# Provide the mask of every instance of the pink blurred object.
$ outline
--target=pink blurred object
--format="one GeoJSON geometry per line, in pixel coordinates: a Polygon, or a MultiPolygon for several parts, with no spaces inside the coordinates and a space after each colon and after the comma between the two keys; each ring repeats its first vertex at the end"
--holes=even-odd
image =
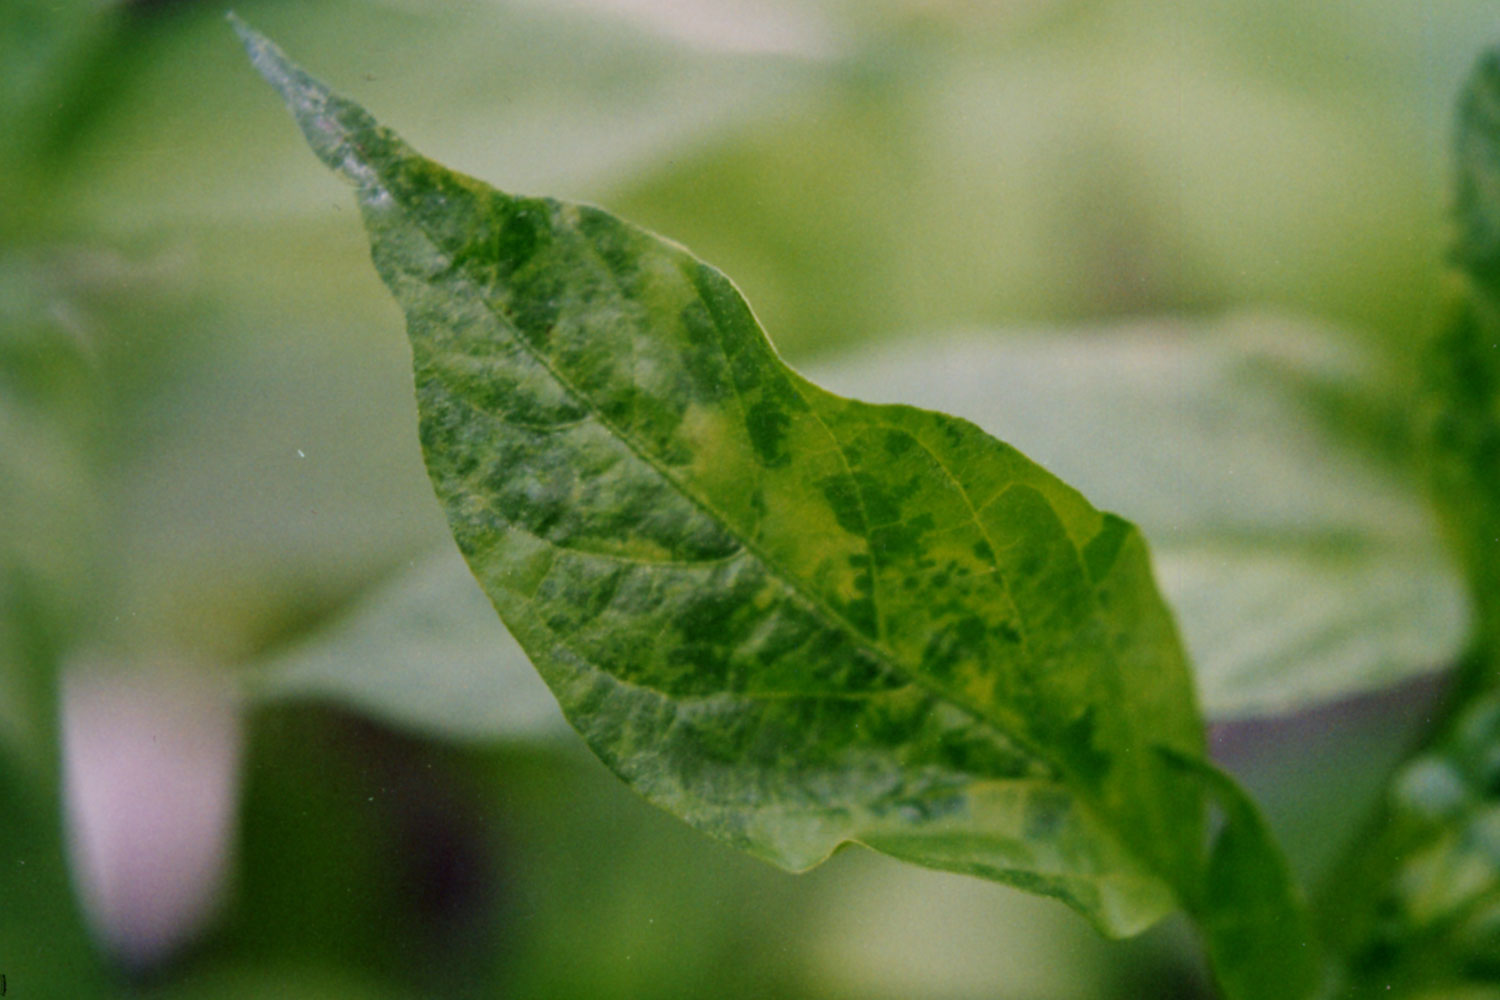
{"type": "Polygon", "coordinates": [[[121,962],[137,972],[159,964],[196,936],[214,916],[225,889],[234,843],[242,743],[239,706],[227,678],[208,670],[108,670],[90,665],[70,670],[63,682],[61,713],[66,822],[74,884],[96,938],[121,962]]]}

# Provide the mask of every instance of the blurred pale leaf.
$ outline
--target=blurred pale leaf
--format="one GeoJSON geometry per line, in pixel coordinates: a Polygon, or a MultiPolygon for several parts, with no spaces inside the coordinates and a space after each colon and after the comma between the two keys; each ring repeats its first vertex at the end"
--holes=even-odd
{"type": "Polygon", "coordinates": [[[1120,961],[1122,945],[1104,942],[1059,907],[1018,893],[998,892],[980,881],[888,863],[873,855],[855,853],[839,858],[836,870],[823,876],[828,886],[808,926],[811,973],[820,995],[877,1000],[965,1000],[996,995],[996,984],[1004,984],[1006,997],[1087,997],[1120,961]]]}
{"type": "Polygon", "coordinates": [[[258,667],[254,682],[260,698],[325,697],[407,727],[449,738],[546,742],[570,732],[554,698],[500,621],[456,549],[448,546],[401,572],[363,599],[349,614],[258,667]]]}
{"type": "Polygon", "coordinates": [[[892,346],[819,369],[821,380],[843,392],[948,409],[1015,443],[1047,467],[1142,527],[1192,657],[1206,714],[1217,718],[1277,712],[1385,686],[1452,665],[1464,639],[1467,617],[1461,583],[1447,558],[1409,471],[1377,461],[1357,434],[1342,434],[1299,394],[1298,382],[1311,378],[1361,392],[1369,372],[1349,345],[1308,324],[1265,318],[1234,321],[1206,328],[1169,322],[1067,334],[963,336],[892,346]]]}
{"type": "Polygon", "coordinates": [[[1016,40],[983,28],[1032,3],[880,4],[922,9],[900,29],[864,46],[768,119],[748,121],[720,140],[666,159],[610,202],[621,214],[674,237],[737,277],[784,351],[794,353],[910,330],[1147,313],[1269,302],[1408,344],[1438,279],[1442,121],[1476,33],[1493,25],[1493,8],[1473,1],[1427,6],[1416,19],[1409,2],[1382,0],[1340,7],[1260,0],[1164,5],[1125,0],[1065,4],[1016,40]]]}

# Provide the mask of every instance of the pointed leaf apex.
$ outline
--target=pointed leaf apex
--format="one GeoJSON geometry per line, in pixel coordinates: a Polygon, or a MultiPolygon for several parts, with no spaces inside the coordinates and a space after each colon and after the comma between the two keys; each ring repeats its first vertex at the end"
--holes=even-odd
{"type": "Polygon", "coordinates": [[[369,118],[361,109],[335,94],[324,84],[304,71],[275,44],[231,11],[225,15],[241,40],[253,66],[280,95],[297,122],[310,146],[324,163],[357,183],[365,181],[368,175],[350,154],[349,137],[362,126],[373,123],[360,120],[369,118]]]}

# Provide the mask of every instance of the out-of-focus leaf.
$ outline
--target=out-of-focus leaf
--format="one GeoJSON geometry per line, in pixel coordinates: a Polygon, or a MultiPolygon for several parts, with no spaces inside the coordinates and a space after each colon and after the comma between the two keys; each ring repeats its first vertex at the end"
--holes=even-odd
{"type": "Polygon", "coordinates": [[[1453,257],[1460,269],[1449,325],[1428,345],[1426,369],[1435,493],[1468,581],[1478,620],[1474,647],[1458,677],[1449,714],[1424,750],[1395,776],[1384,813],[1352,854],[1328,892],[1328,935],[1343,959],[1344,995],[1355,997],[1484,996],[1500,987],[1500,698],[1500,482],[1500,146],[1500,47],[1483,54],[1459,100],[1456,138],[1456,241],[1453,257]]]}
{"type": "Polygon", "coordinates": [[[255,687],[262,698],[328,698],[404,726],[444,737],[506,741],[550,741],[569,732],[556,702],[519,646],[502,625],[457,551],[448,546],[387,581],[331,626],[276,656],[260,668],[255,687]]]}
{"type": "Polygon", "coordinates": [[[1201,760],[1171,753],[1172,761],[1202,781],[1222,820],[1210,846],[1205,892],[1211,904],[1198,914],[1219,984],[1228,998],[1312,997],[1322,981],[1321,953],[1303,900],[1292,879],[1288,864],[1254,802],[1233,781],[1201,760]]]}
{"type": "Polygon", "coordinates": [[[0,909],[0,960],[10,996],[31,996],[53,1000],[89,1000],[118,995],[90,940],[73,895],[64,850],[60,818],[50,780],[38,781],[35,771],[17,766],[18,759],[8,753],[0,754],[0,807],[5,811],[0,827],[0,888],[7,902],[0,909]]]}
{"type": "Polygon", "coordinates": [[[1492,681],[1500,685],[1500,560],[1496,556],[1500,527],[1500,178],[1500,50],[1492,50],[1482,58],[1460,100],[1455,153],[1457,238],[1453,255],[1462,272],[1462,289],[1447,327],[1428,353],[1428,381],[1431,401],[1436,497],[1444,512],[1477,605],[1482,642],[1491,656],[1492,681]]]}
{"type": "MultiPolygon", "coordinates": [[[[240,8],[298,43],[329,53],[338,72],[357,79],[384,104],[422,117],[422,140],[442,145],[459,164],[472,171],[503,168],[520,183],[593,194],[736,121],[758,115],[820,66],[816,60],[782,55],[702,51],[606,19],[590,18],[547,4],[439,4],[338,0],[289,6],[249,1],[240,8]],[[493,57],[503,39],[507,58],[493,57]]],[[[246,93],[235,61],[209,56],[219,52],[221,6],[196,5],[136,25],[109,81],[110,100],[89,119],[59,180],[70,192],[62,213],[98,234],[135,235],[176,227],[224,224],[248,227],[332,215],[332,190],[305,183],[291,136],[250,147],[228,139],[267,121],[270,112],[246,93]]]]}
{"type": "Polygon", "coordinates": [[[97,555],[99,517],[92,455],[99,405],[97,384],[87,345],[77,328],[73,305],[48,267],[36,261],[0,256],[0,512],[0,655],[0,747],[47,755],[53,713],[52,688],[56,659],[78,622],[97,555]]]}
{"type": "Polygon", "coordinates": [[[1048,336],[967,336],[891,347],[817,370],[823,381],[840,391],[950,410],[1001,436],[1110,508],[1136,521],[1151,540],[1157,573],[1192,657],[1206,714],[1218,718],[1272,713],[1377,688],[1453,664],[1462,645],[1467,617],[1462,589],[1409,474],[1368,456],[1357,436],[1329,426],[1298,392],[1299,381],[1315,380],[1363,393],[1367,369],[1325,333],[1303,324],[1263,319],[1232,322],[1206,329],[1169,323],[1048,336]]]}
{"type": "Polygon", "coordinates": [[[785,368],[727,279],[682,251],[595,209],[504,195],[422,159],[356,105],[328,93],[261,37],[241,28],[254,64],[281,91],[318,156],[356,184],[379,270],[408,313],[428,469],[465,558],[587,742],[640,793],[715,836],[788,867],[805,868],[852,839],[910,861],[982,875],[1065,900],[1112,934],[1140,930],[1181,897],[1202,905],[1197,788],[1151,751],[1160,745],[1197,757],[1203,744],[1187,671],[1136,531],[965,421],[907,407],[875,407],[830,395],[785,368]]]}
{"type": "Polygon", "coordinates": [[[929,3],[769,120],[755,121],[667,161],[609,201],[620,213],[675,236],[737,277],[788,355],[910,330],[1170,312],[1270,301],[1408,346],[1437,282],[1442,232],[1432,193],[1440,180],[1440,123],[1478,31],[1491,30],[1494,13],[1479,2],[1424,8],[1419,32],[1403,0],[1378,0],[1338,9],[1272,0],[1173,5],[1108,0],[1064,5],[1018,45],[985,28],[1035,3],[929,3]]]}
{"type": "Polygon", "coordinates": [[[59,118],[65,116],[74,89],[89,72],[88,61],[116,24],[120,4],[85,0],[10,0],[0,7],[0,134],[6,137],[0,145],[0,181],[6,189],[7,210],[0,218],[0,238],[12,239],[26,229],[24,222],[55,207],[38,194],[49,181],[43,148],[56,131],[59,118]]]}
{"type": "Polygon", "coordinates": [[[1341,926],[1334,932],[1346,952],[1346,997],[1392,997],[1467,996],[1464,990],[1500,989],[1500,770],[1500,697],[1490,693],[1472,701],[1453,721],[1441,739],[1403,767],[1395,777],[1383,828],[1364,853],[1366,867],[1350,867],[1345,874],[1358,907],[1338,899],[1341,926]]]}
{"type": "Polygon", "coordinates": [[[235,963],[221,962],[208,968],[190,970],[159,988],[142,993],[143,1000],[258,1000],[270,996],[294,1000],[404,1000],[417,994],[391,987],[374,976],[313,961],[269,961],[262,959],[235,963]]]}

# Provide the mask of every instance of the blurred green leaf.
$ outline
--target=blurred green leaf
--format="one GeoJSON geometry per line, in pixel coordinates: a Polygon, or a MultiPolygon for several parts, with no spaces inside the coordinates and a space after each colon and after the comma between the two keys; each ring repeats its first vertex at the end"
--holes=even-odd
{"type": "Polygon", "coordinates": [[[1088,332],[953,337],[879,349],[855,360],[825,363],[815,373],[835,390],[923,406],[941,406],[1006,439],[1107,507],[1137,522],[1150,540],[1161,587],[1178,616],[1209,718],[1277,713],[1378,688],[1455,663],[1464,639],[1467,618],[1463,591],[1416,489],[1414,470],[1379,461],[1359,433],[1326,422],[1300,386],[1314,382],[1360,398],[1388,392],[1353,346],[1305,323],[1248,317],[1206,328],[1167,321],[1088,332]]]}
{"type": "MultiPolygon", "coordinates": [[[[475,171],[503,166],[518,184],[593,194],[734,122],[764,113],[765,104],[819,70],[818,60],[784,55],[698,50],[626,25],[543,4],[476,3],[447,5],[339,0],[290,6],[249,0],[240,9],[302,45],[329,53],[333,69],[361,84],[381,104],[423,119],[421,138],[445,149],[454,162],[475,171]],[[495,40],[504,39],[508,56],[495,59],[495,40]]],[[[311,182],[292,136],[276,140],[267,122],[273,113],[244,88],[243,64],[223,56],[221,6],[198,4],[132,23],[127,44],[111,55],[99,82],[105,91],[70,141],[78,152],[57,167],[61,219],[99,236],[123,237],[205,225],[257,227],[333,215],[334,190],[311,182]],[[269,140],[251,146],[230,139],[229,121],[235,135],[264,130],[269,140]]]]}
{"type": "Polygon", "coordinates": [[[1431,402],[1436,496],[1465,569],[1478,611],[1481,640],[1491,656],[1491,682],[1500,684],[1500,544],[1500,50],[1491,50],[1480,60],[1459,102],[1455,152],[1457,240],[1452,254],[1464,280],[1447,327],[1432,345],[1428,357],[1428,386],[1431,402]]]}
{"type": "Polygon", "coordinates": [[[0,746],[40,762],[52,754],[53,681],[57,660],[77,629],[97,559],[99,520],[94,449],[100,410],[96,372],[76,307],[55,269],[43,261],[0,254],[0,512],[0,663],[0,746]]]}
{"type": "Polygon", "coordinates": [[[0,146],[0,179],[7,192],[7,211],[0,218],[0,238],[12,240],[29,231],[28,223],[46,215],[55,207],[45,193],[52,179],[46,168],[55,166],[46,154],[48,145],[55,140],[69,114],[78,88],[91,72],[91,63],[118,26],[120,4],[95,0],[10,0],[0,8],[0,132],[6,139],[0,146]]]}
{"type": "Polygon", "coordinates": [[[1389,806],[1376,838],[1365,846],[1361,865],[1346,868],[1340,883],[1349,885],[1351,899],[1336,899],[1330,924],[1346,955],[1347,997],[1394,997],[1467,996],[1464,990],[1500,989],[1500,780],[1500,698],[1491,693],[1472,700],[1428,749],[1404,766],[1392,782],[1389,806]]]}
{"type": "Polygon", "coordinates": [[[1385,809],[1329,886],[1325,923],[1344,960],[1344,996],[1484,996],[1500,987],[1500,763],[1500,565],[1494,557],[1500,541],[1500,247],[1500,48],[1492,48],[1480,59],[1459,99],[1456,138],[1455,262],[1461,271],[1446,328],[1428,346],[1426,371],[1435,494],[1452,543],[1465,570],[1478,618],[1474,645],[1458,677],[1448,714],[1422,751],[1394,777],[1385,809]]]}
{"type": "Polygon", "coordinates": [[[1206,905],[1198,914],[1219,984],[1228,998],[1312,997],[1322,982],[1321,953],[1305,905],[1290,875],[1288,864],[1254,802],[1232,781],[1204,761],[1171,752],[1172,762],[1202,781],[1222,820],[1212,835],[1205,889],[1206,905]]]}
{"type": "Polygon", "coordinates": [[[659,164],[609,199],[620,214],[675,237],[737,278],[787,356],[923,329],[1058,322],[1265,303],[1333,321],[1381,343],[1409,375],[1411,331],[1424,320],[1439,275],[1441,123],[1478,32],[1491,30],[1494,10],[1471,0],[1422,9],[1419,31],[1409,2],[1380,0],[1334,9],[1280,0],[1245,0],[1165,5],[1128,0],[1060,3],[1025,34],[1000,34],[996,26],[1045,2],[905,4],[911,14],[876,41],[867,40],[776,110],[659,164]]]}
{"type": "Polygon", "coordinates": [[[395,989],[369,976],[315,962],[260,962],[238,964],[222,962],[208,968],[191,970],[159,988],[140,993],[146,1000],[258,1000],[272,995],[287,1000],[398,1000],[415,994],[395,989]]]}
{"type": "Polygon", "coordinates": [[[9,994],[57,1000],[84,1000],[119,995],[90,940],[73,894],[66,860],[60,816],[51,777],[39,781],[34,770],[18,767],[16,758],[0,755],[0,807],[4,812],[0,827],[0,888],[6,900],[0,911],[0,973],[6,976],[9,994]]]}

